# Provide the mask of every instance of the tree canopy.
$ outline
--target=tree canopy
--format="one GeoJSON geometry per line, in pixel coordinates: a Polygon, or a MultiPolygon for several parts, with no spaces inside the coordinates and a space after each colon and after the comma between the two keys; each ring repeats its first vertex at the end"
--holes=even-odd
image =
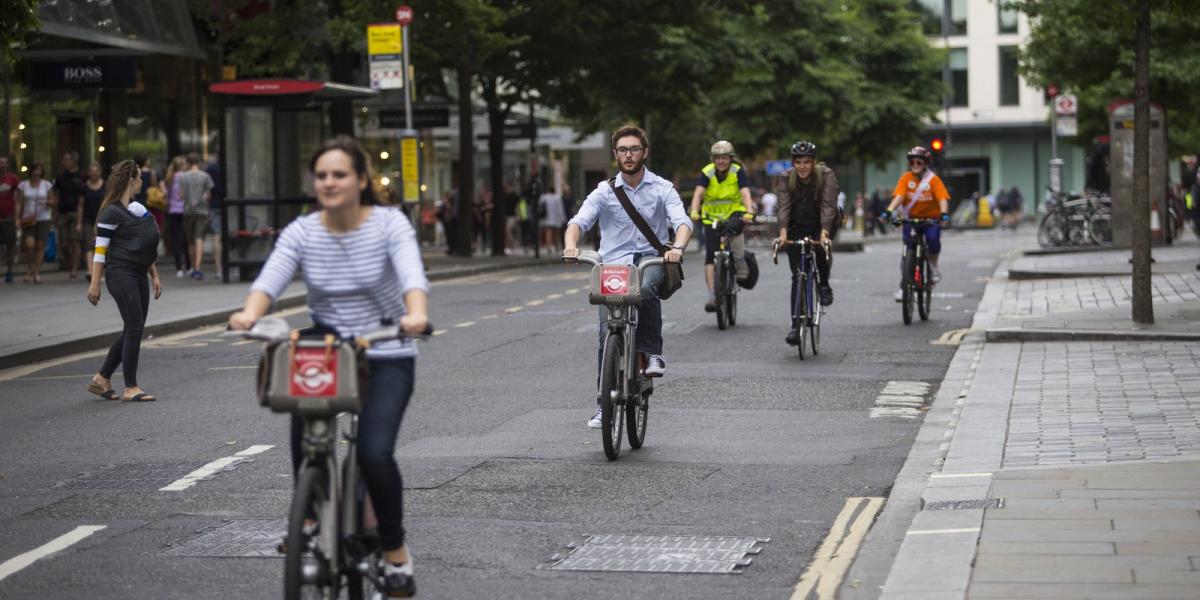
{"type": "MultiPolygon", "coordinates": [[[[1021,70],[1032,84],[1043,87],[1056,83],[1064,91],[1077,94],[1079,103],[1079,140],[1087,140],[1107,132],[1107,107],[1113,100],[1131,98],[1134,85],[1134,42],[1136,17],[1134,3],[1117,0],[1019,0],[1011,4],[1031,17],[1031,40],[1021,52],[1021,70]]],[[[1150,74],[1150,99],[1163,105],[1167,113],[1169,150],[1174,155],[1200,151],[1200,113],[1194,110],[1191,94],[1200,86],[1200,23],[1194,19],[1194,4],[1186,0],[1152,0],[1150,74]]]]}

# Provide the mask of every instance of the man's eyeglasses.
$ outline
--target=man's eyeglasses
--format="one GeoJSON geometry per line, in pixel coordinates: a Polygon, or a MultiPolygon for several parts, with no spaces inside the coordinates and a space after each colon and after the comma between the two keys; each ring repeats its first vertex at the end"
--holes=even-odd
{"type": "Polygon", "coordinates": [[[924,165],[925,161],[922,159],[915,158],[913,159],[909,159],[908,163],[911,165],[924,165]]]}
{"type": "Polygon", "coordinates": [[[632,155],[639,154],[645,149],[642,147],[619,147],[615,148],[616,155],[632,155]]]}

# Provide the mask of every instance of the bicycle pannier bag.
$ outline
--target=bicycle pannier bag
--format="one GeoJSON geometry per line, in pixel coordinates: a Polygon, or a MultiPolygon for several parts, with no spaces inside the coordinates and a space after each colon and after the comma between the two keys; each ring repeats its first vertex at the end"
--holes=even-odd
{"type": "Polygon", "coordinates": [[[756,285],[759,278],[759,269],[756,258],[754,253],[750,251],[745,251],[744,254],[747,265],[747,276],[738,280],[738,285],[743,288],[749,290],[753,289],[756,285]]]}
{"type": "Polygon", "coordinates": [[[637,268],[629,265],[597,265],[592,269],[589,302],[594,305],[618,304],[623,306],[636,305],[642,301],[641,288],[637,268]]]}
{"type": "Polygon", "coordinates": [[[360,388],[361,378],[356,351],[351,344],[338,341],[331,334],[322,339],[299,339],[294,335],[292,341],[269,346],[259,369],[258,389],[261,404],[268,407],[274,412],[307,415],[330,415],[342,412],[357,412],[361,409],[360,388]]]}

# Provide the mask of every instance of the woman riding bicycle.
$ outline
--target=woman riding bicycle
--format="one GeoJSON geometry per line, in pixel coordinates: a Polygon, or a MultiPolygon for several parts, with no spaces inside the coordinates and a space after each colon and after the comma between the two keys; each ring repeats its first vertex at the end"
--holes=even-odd
{"type": "MultiPolygon", "coordinates": [[[[247,330],[266,313],[299,269],[307,286],[309,309],[316,329],[348,339],[376,328],[383,322],[398,322],[405,333],[418,334],[426,330],[428,284],[413,227],[400,210],[379,206],[372,188],[368,156],[358,142],[345,135],[324,142],[309,162],[321,211],[300,217],[284,229],[245,302],[244,309],[229,316],[230,329],[247,330]]],[[[401,422],[413,389],[417,349],[411,339],[378,343],[368,350],[369,382],[359,421],[358,458],[379,524],[378,531],[385,558],[384,579],[389,596],[404,597],[414,594],[412,561],[405,546],[402,509],[402,478],[393,454],[401,422]]],[[[302,420],[293,415],[291,429],[293,472],[300,466],[302,420]]]]}
{"type": "MultiPolygon", "coordinates": [[[[909,171],[900,176],[889,207],[880,216],[880,220],[889,220],[896,209],[903,203],[905,217],[912,219],[940,219],[942,225],[931,223],[923,226],[919,232],[925,237],[931,270],[930,283],[938,283],[941,279],[938,262],[941,247],[940,240],[941,226],[950,224],[949,194],[941,179],[930,169],[931,153],[923,147],[917,145],[907,153],[909,171]]],[[[913,229],[907,222],[903,228],[903,240],[906,245],[910,243],[913,229]]],[[[897,302],[902,301],[903,289],[898,289],[894,296],[897,302]]],[[[903,275],[900,286],[903,288],[903,275]]]]}
{"type": "MultiPolygon", "coordinates": [[[[837,204],[838,186],[836,174],[823,163],[816,163],[816,146],[808,141],[797,141],[790,149],[793,166],[776,178],[775,189],[780,200],[778,214],[780,243],[810,238],[821,242],[814,250],[821,283],[820,300],[823,307],[833,304],[833,293],[830,283],[830,262],[825,250],[837,215],[837,204]]],[[[791,273],[796,276],[800,263],[800,249],[789,245],[786,249],[791,273]]],[[[799,345],[799,324],[794,321],[786,340],[789,345],[799,345]]],[[[789,305],[789,312],[796,304],[796,291],[793,285],[789,305]]]]}

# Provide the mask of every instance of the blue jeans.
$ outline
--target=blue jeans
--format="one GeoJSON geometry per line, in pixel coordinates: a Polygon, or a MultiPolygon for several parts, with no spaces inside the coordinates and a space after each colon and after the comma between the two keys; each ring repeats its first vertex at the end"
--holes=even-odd
{"type": "MultiPolygon", "coordinates": [[[[652,355],[661,355],[663,346],[661,308],[661,300],[658,296],[658,290],[666,273],[661,265],[645,269],[640,285],[642,300],[638,307],[638,322],[635,334],[635,346],[637,351],[652,355]]],[[[599,335],[598,366],[603,359],[603,348],[605,339],[608,333],[608,307],[599,306],[599,335]]],[[[650,255],[634,255],[634,265],[639,264],[642,259],[650,255]]]]}
{"type": "MultiPolygon", "coordinates": [[[[920,231],[922,232],[926,242],[928,254],[933,255],[939,255],[941,248],[940,237],[941,229],[940,225],[934,224],[927,224],[922,227],[920,231]]],[[[902,231],[904,244],[911,246],[912,226],[905,224],[902,231]]]]}
{"type": "MultiPolygon", "coordinates": [[[[403,417],[413,390],[415,378],[415,359],[411,358],[369,359],[369,377],[368,388],[358,423],[357,457],[378,521],[378,530],[382,546],[386,550],[394,550],[404,545],[402,478],[394,456],[395,445],[403,417]]],[[[291,425],[291,445],[293,470],[294,474],[302,461],[301,442],[304,421],[294,414],[291,425]]]]}

